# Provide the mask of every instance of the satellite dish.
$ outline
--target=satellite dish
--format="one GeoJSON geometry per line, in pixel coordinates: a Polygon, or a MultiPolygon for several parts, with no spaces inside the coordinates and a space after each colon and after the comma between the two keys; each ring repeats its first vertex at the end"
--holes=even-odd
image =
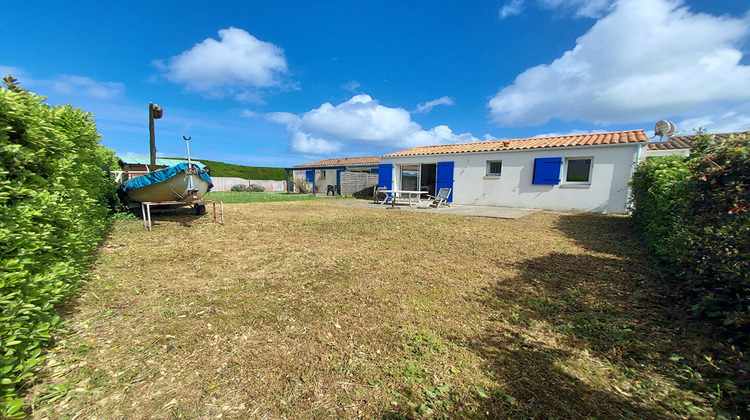
{"type": "Polygon", "coordinates": [[[661,138],[672,135],[676,132],[676,126],[672,121],[661,120],[656,123],[655,128],[655,135],[661,138]]]}

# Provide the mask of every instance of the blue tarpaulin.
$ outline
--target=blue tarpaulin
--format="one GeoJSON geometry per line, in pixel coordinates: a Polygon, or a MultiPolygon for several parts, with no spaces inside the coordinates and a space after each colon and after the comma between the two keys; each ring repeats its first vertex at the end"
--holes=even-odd
{"type": "MultiPolygon", "coordinates": [[[[175,176],[189,167],[187,161],[179,164],[172,166],[131,179],[119,187],[125,193],[132,190],[146,186],[163,182],[175,176]]],[[[207,191],[210,191],[213,186],[212,180],[205,170],[193,162],[193,166],[197,167],[199,175],[203,180],[209,183],[209,187],[207,191]]]]}

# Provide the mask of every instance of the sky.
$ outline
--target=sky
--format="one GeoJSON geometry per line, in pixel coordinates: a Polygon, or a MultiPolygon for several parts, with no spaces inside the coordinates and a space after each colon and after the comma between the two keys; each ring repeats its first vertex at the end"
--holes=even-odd
{"type": "Polygon", "coordinates": [[[642,129],[651,137],[657,120],[674,121],[680,134],[692,134],[700,128],[712,133],[750,130],[750,0],[444,0],[248,1],[92,1],[58,2],[28,0],[5,6],[1,28],[0,73],[14,75],[22,87],[45,97],[50,105],[71,104],[93,114],[104,145],[121,155],[149,156],[148,103],[161,105],[165,115],[154,123],[159,156],[186,157],[186,137],[190,137],[190,157],[253,166],[289,167],[322,159],[380,155],[419,146],[607,131],[642,129]]]}

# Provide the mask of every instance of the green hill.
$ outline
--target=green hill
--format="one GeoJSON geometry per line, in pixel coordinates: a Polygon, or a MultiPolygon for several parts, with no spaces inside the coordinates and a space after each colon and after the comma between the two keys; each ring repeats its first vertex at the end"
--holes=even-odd
{"type": "Polygon", "coordinates": [[[286,180],[286,171],[282,168],[245,166],[209,160],[201,158],[197,158],[195,159],[206,165],[210,168],[210,175],[217,177],[235,177],[253,180],[271,180],[282,181],[286,180]]]}

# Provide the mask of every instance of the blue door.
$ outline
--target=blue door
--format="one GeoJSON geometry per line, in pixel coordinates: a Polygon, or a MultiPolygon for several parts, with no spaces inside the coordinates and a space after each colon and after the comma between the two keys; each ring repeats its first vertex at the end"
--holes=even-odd
{"type": "Polygon", "coordinates": [[[454,162],[450,161],[450,162],[437,162],[436,185],[436,193],[439,192],[440,188],[451,188],[451,193],[447,201],[452,202],[453,193],[454,173],[454,162]]]}

